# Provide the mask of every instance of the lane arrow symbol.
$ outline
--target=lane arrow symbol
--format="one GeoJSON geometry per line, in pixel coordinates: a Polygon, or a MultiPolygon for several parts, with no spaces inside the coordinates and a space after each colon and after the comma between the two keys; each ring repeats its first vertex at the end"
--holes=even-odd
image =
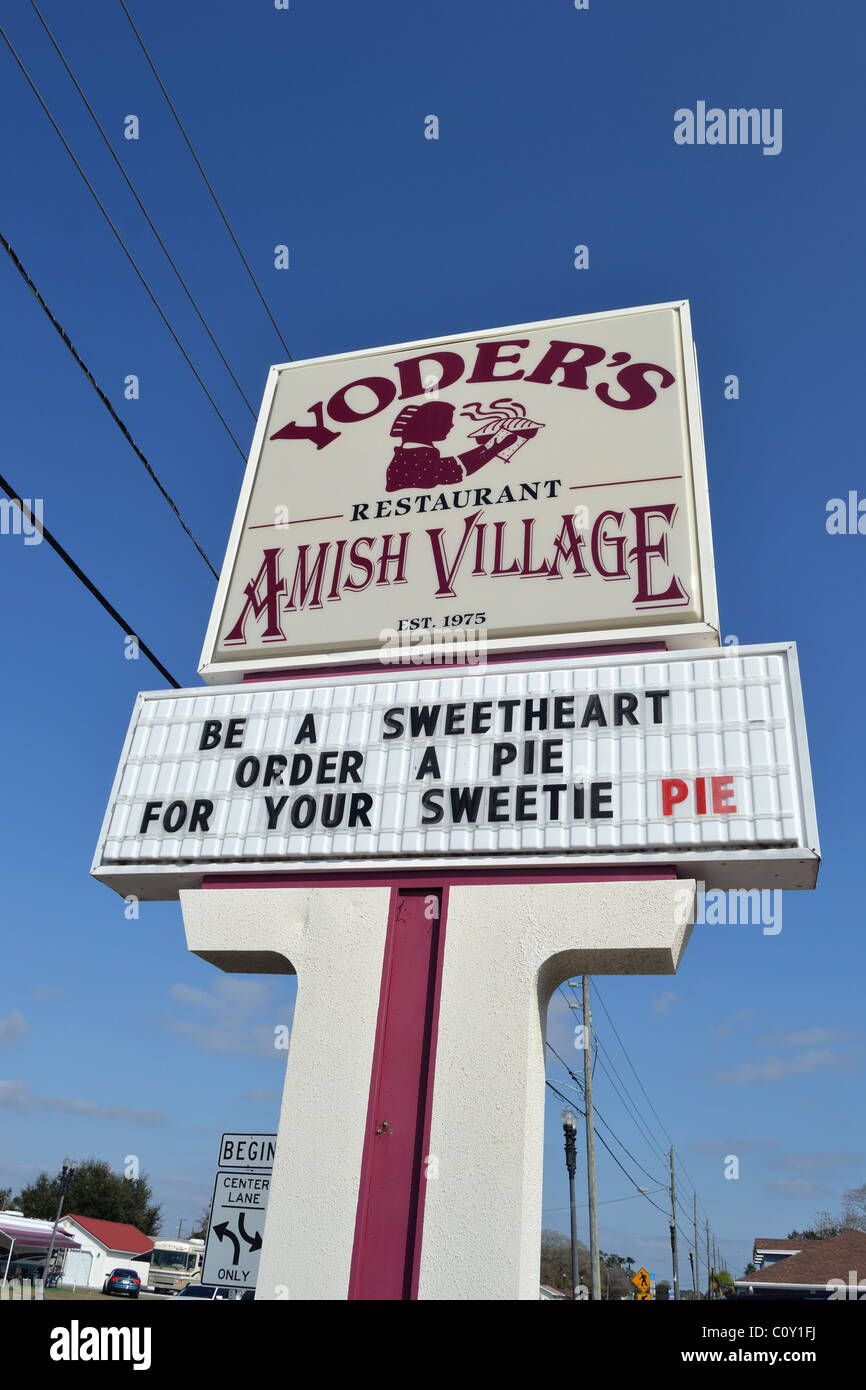
{"type": "Polygon", "coordinates": [[[262,1243],[261,1235],[257,1230],[251,1238],[245,1227],[243,1219],[242,1211],[239,1215],[239,1230],[240,1236],[248,1243],[251,1253],[261,1249],[262,1243]]]}
{"type": "Polygon", "coordinates": [[[231,1263],[235,1266],[238,1264],[240,1251],[240,1244],[236,1236],[229,1228],[229,1224],[227,1221],[213,1227],[215,1233],[221,1242],[225,1239],[231,1240],[234,1246],[234,1257],[231,1263]]]}

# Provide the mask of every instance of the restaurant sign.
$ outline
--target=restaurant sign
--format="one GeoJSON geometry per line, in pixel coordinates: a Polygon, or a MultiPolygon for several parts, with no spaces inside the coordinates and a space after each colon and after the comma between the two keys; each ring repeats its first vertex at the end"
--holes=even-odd
{"type": "Polygon", "coordinates": [[[570,643],[654,639],[682,648],[718,645],[718,626],[697,376],[687,302],[532,324],[300,362],[271,369],[199,669],[207,683],[229,682],[243,674],[376,660],[383,650],[424,646],[459,660],[461,651],[526,651],[570,643]]]}

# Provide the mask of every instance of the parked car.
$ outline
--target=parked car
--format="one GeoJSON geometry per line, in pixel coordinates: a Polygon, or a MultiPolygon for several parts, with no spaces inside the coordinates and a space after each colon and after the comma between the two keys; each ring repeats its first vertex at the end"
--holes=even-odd
{"type": "Polygon", "coordinates": [[[103,1294],[122,1294],[132,1298],[138,1298],[141,1286],[141,1280],[138,1273],[128,1268],[117,1267],[110,1271],[103,1284],[103,1294]]]}
{"type": "Polygon", "coordinates": [[[174,1295],[174,1299],[188,1300],[192,1299],[205,1300],[234,1300],[237,1296],[235,1290],[228,1287],[210,1285],[196,1282],[188,1284],[174,1295]]]}

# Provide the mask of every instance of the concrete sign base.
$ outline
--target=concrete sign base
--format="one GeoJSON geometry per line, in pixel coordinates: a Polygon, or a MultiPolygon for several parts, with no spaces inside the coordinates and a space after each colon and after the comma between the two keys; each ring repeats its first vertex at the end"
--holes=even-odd
{"type": "Polygon", "coordinates": [[[189,949],[226,972],[298,973],[299,982],[256,1296],[260,1299],[361,1299],[534,1300],[538,1298],[545,1094],[545,1024],[549,998],[560,983],[578,974],[673,974],[677,969],[694,920],[695,881],[677,879],[673,868],[640,875],[574,873],[567,881],[432,878],[342,880],[209,886],[180,893],[189,949]]]}

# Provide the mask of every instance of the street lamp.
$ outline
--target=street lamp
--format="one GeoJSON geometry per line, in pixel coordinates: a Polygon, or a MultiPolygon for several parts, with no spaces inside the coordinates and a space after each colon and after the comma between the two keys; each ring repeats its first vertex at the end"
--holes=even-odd
{"type": "Polygon", "coordinates": [[[571,1237],[572,1295],[572,1300],[576,1299],[579,1282],[578,1265],[576,1215],[574,1183],[576,1168],[576,1141],[577,1119],[570,1107],[565,1107],[561,1114],[565,1139],[566,1164],[569,1178],[571,1237]]]}
{"type": "Polygon", "coordinates": [[[43,1287],[45,1281],[49,1276],[58,1225],[61,1216],[64,1200],[70,1188],[75,1169],[73,1161],[68,1158],[64,1158],[60,1178],[60,1193],[58,1207],[52,1231],[51,1238],[47,1253],[43,1275],[43,1287]]]}

